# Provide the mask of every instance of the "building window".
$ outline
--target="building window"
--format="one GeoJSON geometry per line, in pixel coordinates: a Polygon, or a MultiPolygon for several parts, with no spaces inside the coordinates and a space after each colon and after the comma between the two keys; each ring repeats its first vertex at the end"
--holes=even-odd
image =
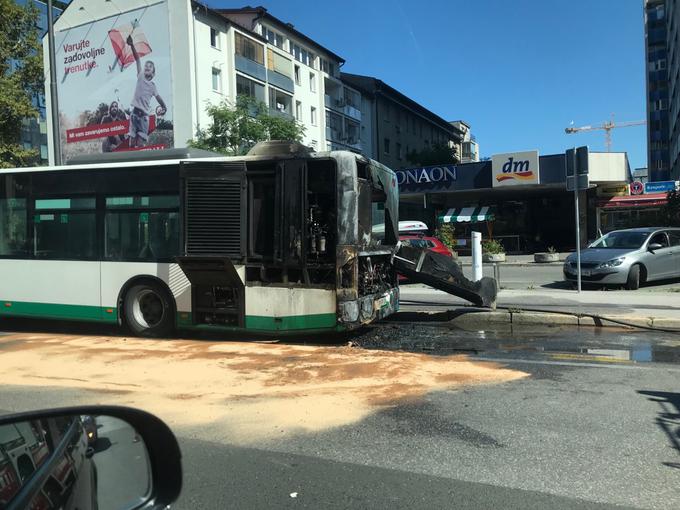
{"type": "Polygon", "coordinates": [[[253,81],[249,79],[237,74],[236,79],[237,95],[244,95],[253,98],[257,101],[264,101],[265,95],[264,90],[264,86],[253,81]]]}
{"type": "Polygon", "coordinates": [[[210,27],[210,43],[213,48],[220,49],[220,39],[218,30],[212,27],[210,27]]]}
{"type": "Polygon", "coordinates": [[[315,107],[311,107],[310,114],[311,124],[315,126],[317,125],[317,110],[315,107]]]}
{"type": "Polygon", "coordinates": [[[316,76],[314,73],[310,73],[309,75],[310,87],[310,91],[312,92],[316,92],[317,89],[316,84],[316,76]]]}
{"type": "Polygon", "coordinates": [[[213,91],[220,92],[222,91],[221,80],[221,70],[213,67],[212,70],[212,87],[213,91]]]}
{"type": "Polygon", "coordinates": [[[290,70],[291,60],[268,48],[268,55],[267,64],[269,69],[277,73],[287,77],[291,78],[290,70]]]}
{"type": "Polygon", "coordinates": [[[284,39],[282,35],[268,28],[263,26],[262,29],[263,35],[269,43],[283,50],[284,43],[284,39]]]}
{"type": "Polygon", "coordinates": [[[301,85],[301,76],[300,67],[299,65],[295,65],[294,68],[294,72],[295,84],[299,86],[301,85]]]}
{"type": "Polygon", "coordinates": [[[302,63],[311,67],[314,67],[315,61],[315,55],[303,48],[298,45],[291,42],[290,45],[290,52],[296,60],[302,63]]]}
{"type": "Polygon", "coordinates": [[[235,38],[236,54],[243,57],[256,62],[264,66],[264,46],[237,32],[236,31],[235,38]]]}
{"type": "Polygon", "coordinates": [[[386,154],[390,154],[390,142],[389,138],[384,138],[384,153],[386,154]]]}
{"type": "Polygon", "coordinates": [[[300,101],[296,101],[296,107],[295,114],[296,118],[298,121],[302,121],[302,104],[300,101]]]}
{"type": "Polygon", "coordinates": [[[271,110],[289,115],[292,115],[291,108],[292,110],[292,96],[284,93],[270,86],[269,91],[269,106],[271,110]]]}
{"type": "Polygon", "coordinates": [[[336,76],[337,74],[337,65],[334,63],[326,59],[320,57],[320,67],[322,71],[332,76],[336,76]]]}
{"type": "Polygon", "coordinates": [[[403,158],[402,146],[401,143],[396,143],[396,150],[397,156],[399,160],[402,160],[403,158]]]}

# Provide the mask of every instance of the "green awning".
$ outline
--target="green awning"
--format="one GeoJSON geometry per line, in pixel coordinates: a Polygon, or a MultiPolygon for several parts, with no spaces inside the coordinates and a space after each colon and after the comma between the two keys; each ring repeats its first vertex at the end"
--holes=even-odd
{"type": "Polygon", "coordinates": [[[440,221],[444,223],[469,222],[476,222],[493,221],[494,217],[493,213],[487,205],[483,207],[475,207],[453,208],[449,209],[444,215],[439,217],[440,221]]]}

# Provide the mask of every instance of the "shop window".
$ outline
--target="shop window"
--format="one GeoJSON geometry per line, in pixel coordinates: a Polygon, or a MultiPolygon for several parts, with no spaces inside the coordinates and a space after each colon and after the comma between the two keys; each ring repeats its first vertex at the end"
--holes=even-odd
{"type": "Polygon", "coordinates": [[[28,241],[27,237],[28,231],[27,200],[22,198],[0,199],[0,256],[22,256],[27,255],[28,245],[28,241]]]}
{"type": "Polygon", "coordinates": [[[70,260],[95,259],[97,251],[95,197],[80,197],[78,198],[41,199],[35,200],[34,231],[34,257],[44,259],[70,260]]]}

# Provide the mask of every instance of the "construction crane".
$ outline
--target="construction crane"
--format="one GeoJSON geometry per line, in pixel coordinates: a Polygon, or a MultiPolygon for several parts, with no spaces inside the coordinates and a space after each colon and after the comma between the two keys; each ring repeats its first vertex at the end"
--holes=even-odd
{"type": "Polygon", "coordinates": [[[646,121],[642,120],[638,121],[632,121],[616,123],[614,121],[614,116],[612,113],[611,120],[605,122],[600,125],[594,126],[589,125],[580,127],[568,127],[564,129],[567,134],[573,134],[584,131],[605,130],[605,143],[607,152],[610,152],[612,143],[611,134],[611,129],[636,126],[647,124],[646,121]]]}

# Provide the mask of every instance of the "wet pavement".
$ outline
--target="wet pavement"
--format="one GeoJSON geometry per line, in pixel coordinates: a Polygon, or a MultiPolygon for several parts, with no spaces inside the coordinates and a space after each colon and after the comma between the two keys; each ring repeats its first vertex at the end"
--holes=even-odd
{"type": "Polygon", "coordinates": [[[435,355],[467,354],[473,359],[501,361],[548,361],[552,362],[642,364],[650,362],[680,364],[680,335],[612,328],[575,328],[571,327],[557,328],[499,328],[480,331],[468,331],[439,324],[417,323],[382,323],[359,334],[353,341],[363,348],[399,350],[410,352],[423,352],[435,355]]]}

